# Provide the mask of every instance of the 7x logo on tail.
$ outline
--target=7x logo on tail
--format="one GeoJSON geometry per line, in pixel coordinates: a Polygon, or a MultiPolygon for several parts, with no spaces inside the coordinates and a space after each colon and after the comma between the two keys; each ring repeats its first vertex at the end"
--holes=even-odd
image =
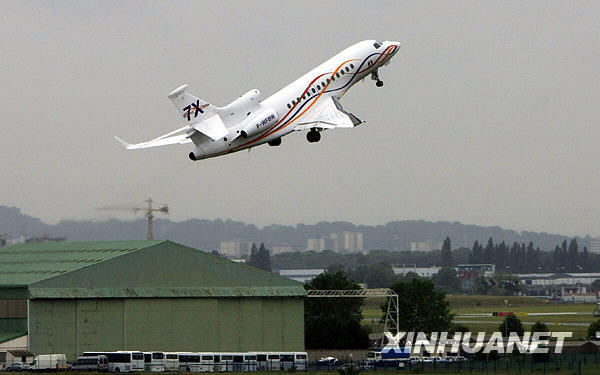
{"type": "Polygon", "coordinates": [[[189,105],[183,108],[184,113],[183,116],[186,117],[189,122],[191,119],[192,110],[194,113],[194,118],[196,118],[197,117],[199,112],[204,113],[203,109],[207,107],[209,105],[208,103],[201,106],[200,105],[199,100],[197,100],[196,103],[192,103],[189,105]]]}

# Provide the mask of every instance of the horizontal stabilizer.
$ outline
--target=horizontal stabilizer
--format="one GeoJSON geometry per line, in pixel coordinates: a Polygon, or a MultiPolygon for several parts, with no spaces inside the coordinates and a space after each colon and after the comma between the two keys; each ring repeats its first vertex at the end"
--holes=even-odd
{"type": "Polygon", "coordinates": [[[130,144],[126,142],[118,137],[114,137],[121,145],[127,149],[140,149],[161,146],[175,144],[183,144],[192,142],[188,134],[182,134],[171,136],[163,136],[150,141],[134,144],[130,144]]]}
{"type": "Polygon", "coordinates": [[[198,123],[193,126],[195,130],[204,134],[214,140],[216,140],[227,136],[229,132],[225,126],[219,115],[214,115],[198,123]]]}

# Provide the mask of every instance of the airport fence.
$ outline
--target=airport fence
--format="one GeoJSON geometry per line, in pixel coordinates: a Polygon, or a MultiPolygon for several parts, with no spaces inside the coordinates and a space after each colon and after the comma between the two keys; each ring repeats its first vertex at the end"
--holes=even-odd
{"type": "Polygon", "coordinates": [[[335,372],[342,368],[347,368],[351,366],[364,372],[391,372],[424,373],[495,374],[559,374],[582,375],[600,374],[600,354],[570,353],[572,354],[552,354],[545,356],[541,359],[535,358],[530,355],[520,355],[514,356],[510,355],[502,356],[496,359],[469,359],[462,361],[442,361],[434,360],[430,362],[420,361],[418,362],[383,361],[376,365],[366,361],[350,361],[336,365],[324,365],[317,363],[311,363],[308,371],[323,372],[335,372]]]}

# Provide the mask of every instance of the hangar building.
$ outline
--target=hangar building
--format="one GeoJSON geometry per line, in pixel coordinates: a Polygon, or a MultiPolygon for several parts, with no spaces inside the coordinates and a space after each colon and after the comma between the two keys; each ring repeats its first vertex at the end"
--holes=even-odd
{"type": "Polygon", "coordinates": [[[64,353],[71,361],[84,351],[138,350],[185,351],[304,351],[304,289],[302,284],[250,266],[233,262],[221,257],[168,241],[149,241],[40,243],[15,245],[0,249],[0,352],[4,351],[5,360],[12,354],[20,360],[20,355],[64,353]]]}

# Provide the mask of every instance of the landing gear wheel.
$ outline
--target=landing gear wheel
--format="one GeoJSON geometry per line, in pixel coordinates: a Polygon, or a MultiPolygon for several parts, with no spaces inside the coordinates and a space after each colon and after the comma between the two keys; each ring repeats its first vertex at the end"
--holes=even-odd
{"type": "Polygon", "coordinates": [[[319,142],[319,141],[321,138],[320,134],[318,131],[312,130],[308,132],[306,137],[308,141],[308,142],[312,143],[319,142]]]}
{"type": "Polygon", "coordinates": [[[281,141],[281,137],[278,138],[270,141],[268,143],[269,146],[277,146],[281,145],[282,139],[281,141]]]}
{"type": "Polygon", "coordinates": [[[383,81],[379,80],[376,82],[376,86],[378,87],[382,87],[383,85],[383,81]]]}

